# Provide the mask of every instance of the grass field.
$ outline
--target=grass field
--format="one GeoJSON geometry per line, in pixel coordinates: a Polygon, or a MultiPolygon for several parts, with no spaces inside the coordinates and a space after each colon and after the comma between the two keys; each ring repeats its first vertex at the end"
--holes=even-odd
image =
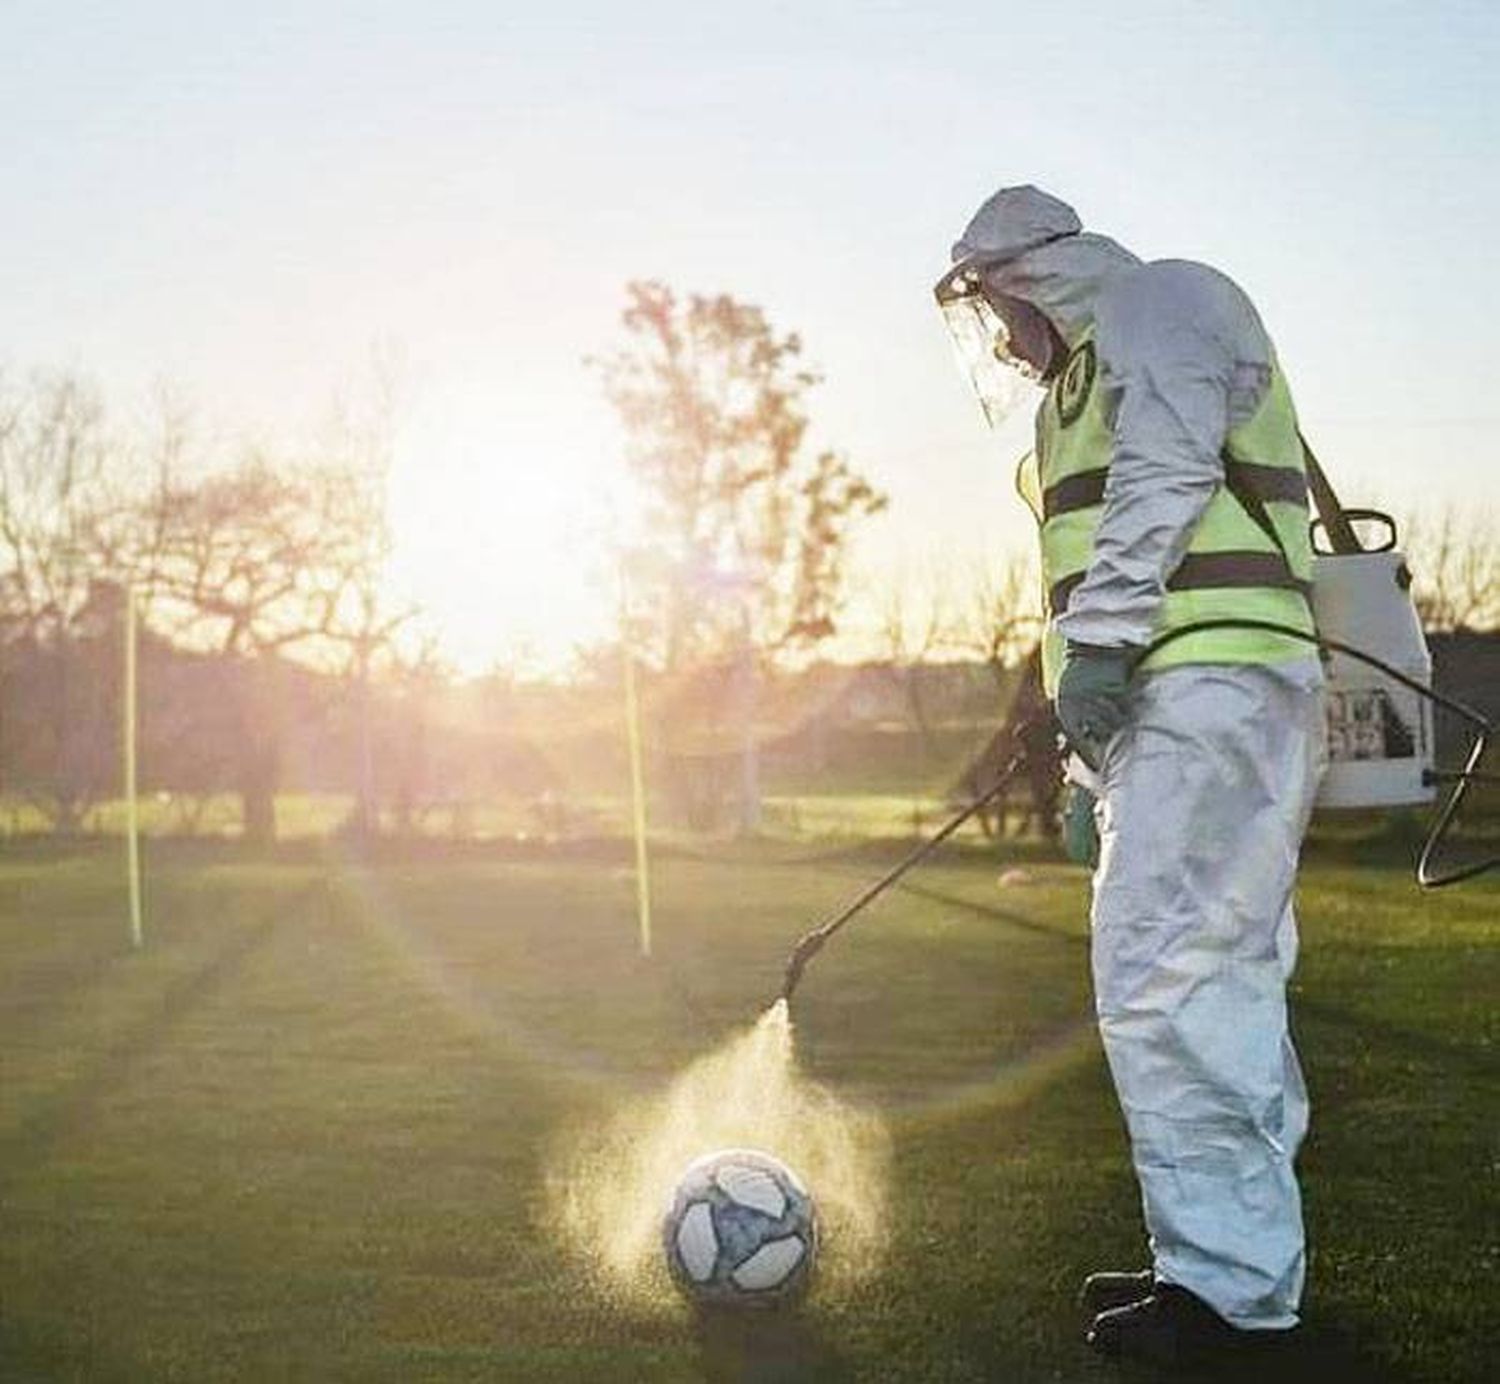
{"type": "MultiPolygon", "coordinates": [[[[870,871],[873,859],[767,851],[658,861],[657,958],[636,957],[630,880],[617,860],[435,860],[362,866],[313,853],[257,863],[220,846],[158,850],[150,876],[148,949],[127,953],[115,854],[9,853],[0,874],[0,1377],[9,1380],[914,1380],[1064,1380],[1114,1377],[1082,1348],[1072,1293],[1085,1271],[1141,1261],[1135,1193],[1089,1014],[1082,873],[1043,863],[1002,891],[992,862],[954,856],[875,908],[814,964],[796,1008],[799,1052],[812,1075],[883,1113],[895,1144],[888,1260],[860,1286],[815,1298],[797,1320],[736,1330],[700,1328],[681,1310],[633,1308],[604,1295],[560,1247],[540,1188],[561,1132],[604,1118],[755,1017],[775,991],[787,944],[870,871]]],[[[1307,873],[1296,1019],[1316,1108],[1304,1169],[1312,1252],[1308,1342],[1281,1378],[1461,1381],[1494,1378],[1494,1281],[1500,1270],[1499,890],[1491,883],[1422,897],[1403,873],[1319,865],[1307,873]]]]}

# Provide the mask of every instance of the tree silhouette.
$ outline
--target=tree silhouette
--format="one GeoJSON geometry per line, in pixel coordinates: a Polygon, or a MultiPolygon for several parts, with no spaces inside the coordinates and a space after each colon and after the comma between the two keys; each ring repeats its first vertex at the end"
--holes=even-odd
{"type": "Polygon", "coordinates": [[[810,648],[834,633],[849,537],[859,522],[885,508],[887,498],[838,454],[807,449],[807,397],[820,377],[803,365],[800,337],[776,333],[760,308],[725,295],[679,298],[661,282],[630,283],[622,319],[628,342],[614,354],[594,362],[627,436],[627,460],[648,499],[648,533],[634,585],[654,610],[654,654],[669,671],[725,657],[746,641],[763,655],[810,648]]]}

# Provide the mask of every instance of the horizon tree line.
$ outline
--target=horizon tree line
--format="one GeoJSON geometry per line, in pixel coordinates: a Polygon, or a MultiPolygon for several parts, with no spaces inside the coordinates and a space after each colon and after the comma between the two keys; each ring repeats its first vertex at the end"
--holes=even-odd
{"type": "MultiPolygon", "coordinates": [[[[0,373],[0,794],[24,794],[62,835],[76,832],[104,787],[118,734],[118,630],[127,586],[135,595],[149,662],[184,659],[172,712],[185,737],[217,749],[172,769],[183,783],[233,785],[247,839],[272,841],[288,719],[340,726],[357,744],[349,831],[363,838],[379,828],[375,742],[390,731],[382,699],[420,721],[422,697],[453,680],[415,607],[392,600],[384,579],[392,542],[385,501],[395,406],[388,385],[362,419],[345,409],[323,443],[296,451],[207,439],[170,395],[158,395],[146,423],[126,429],[108,415],[99,388],[74,371],[40,371],[24,377],[0,373]]],[[[811,444],[810,396],[820,380],[795,333],[779,333],[761,309],[725,294],[680,296],[660,282],[628,284],[619,343],[588,363],[626,430],[626,461],[648,500],[644,537],[620,557],[634,595],[621,628],[657,685],[698,688],[698,709],[738,746],[739,788],[725,781],[725,753],[667,755],[668,785],[709,825],[737,797],[742,825],[753,829],[758,811],[756,688],[780,667],[810,659],[839,631],[852,540],[889,500],[847,457],[811,444]]],[[[969,657],[992,670],[998,699],[1037,632],[1034,568],[1024,556],[997,554],[992,562],[890,585],[870,652],[904,691],[913,728],[930,750],[935,743],[921,670],[934,662],[969,657]]],[[[1448,509],[1405,525],[1419,614],[1429,631],[1500,627],[1500,557],[1486,516],[1448,509]]],[[[618,650],[584,655],[578,677],[618,664],[618,650]]],[[[413,818],[411,783],[396,791],[398,824],[413,818]]],[[[683,699],[661,701],[663,744],[683,699]]]]}

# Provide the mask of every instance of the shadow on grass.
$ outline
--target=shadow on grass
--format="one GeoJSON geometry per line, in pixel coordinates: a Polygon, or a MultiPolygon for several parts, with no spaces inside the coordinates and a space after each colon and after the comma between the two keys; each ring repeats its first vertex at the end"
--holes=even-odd
{"type": "Polygon", "coordinates": [[[1092,1378],[1119,1379],[1124,1384],[1169,1384],[1284,1384],[1381,1384],[1407,1384],[1412,1375],[1376,1358],[1337,1323],[1316,1322],[1305,1325],[1286,1340],[1243,1349],[1194,1364],[1167,1370],[1138,1365],[1124,1365],[1096,1358],[1092,1378]]]}
{"type": "Polygon", "coordinates": [[[101,1358],[93,1342],[75,1333],[35,1332],[13,1319],[0,1317],[0,1381],[4,1384],[47,1384],[51,1381],[86,1380],[91,1384],[131,1384],[142,1377],[138,1370],[101,1358]]]}
{"type": "Polygon", "coordinates": [[[1470,1042],[1447,1039],[1298,993],[1293,1000],[1294,1019],[1302,1019],[1353,1035],[1361,1046],[1373,1043],[1394,1049],[1405,1057],[1442,1066],[1462,1068],[1474,1076],[1500,1077],[1500,1059],[1470,1042]]]}
{"type": "Polygon", "coordinates": [[[1333,1384],[1337,1381],[1356,1380],[1364,1384],[1403,1384],[1412,1377],[1409,1372],[1379,1359],[1360,1343],[1349,1329],[1334,1321],[1321,1320],[1315,1316],[1301,1329],[1275,1370],[1276,1384],[1333,1384]]]}
{"type": "MultiPolygon", "coordinates": [[[[172,980],[151,1012],[85,1067],[81,1057],[77,1074],[57,1090],[38,1100],[0,1140],[0,1192],[24,1172],[44,1162],[73,1129],[84,1123],[98,1102],[120,1087],[129,1068],[158,1047],[189,1014],[227,986],[238,975],[250,957],[266,945],[280,924],[312,896],[313,889],[305,889],[288,904],[280,904],[253,924],[240,928],[221,950],[195,969],[172,980]]],[[[127,955],[113,964],[131,964],[127,955]]]]}
{"type": "Polygon", "coordinates": [[[1049,925],[1032,916],[959,896],[904,880],[898,887],[901,892],[921,900],[964,911],[1015,928],[1051,938],[1070,945],[1086,947],[1089,942],[1089,935],[1049,925]]]}
{"type": "Polygon", "coordinates": [[[812,1381],[835,1384],[856,1379],[849,1365],[823,1340],[811,1322],[799,1313],[720,1313],[702,1313],[696,1325],[705,1379],[713,1384],[786,1384],[791,1381],[812,1381]]]}
{"type": "Polygon", "coordinates": [[[85,995],[131,957],[132,953],[124,938],[113,941],[107,950],[62,965],[50,960],[42,965],[19,965],[6,978],[12,982],[25,976],[25,986],[16,994],[7,996],[4,1009],[4,1021],[7,1042],[13,1046],[42,1031],[64,1005],[77,1006],[85,995]]]}

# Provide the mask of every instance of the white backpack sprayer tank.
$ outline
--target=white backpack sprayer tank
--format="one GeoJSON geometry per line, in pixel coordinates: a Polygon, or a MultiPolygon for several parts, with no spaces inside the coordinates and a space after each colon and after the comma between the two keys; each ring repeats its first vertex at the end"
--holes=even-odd
{"type": "Polygon", "coordinates": [[[1316,801],[1323,808],[1390,808],[1428,804],[1436,799],[1438,786],[1448,784],[1415,866],[1418,884],[1428,889],[1470,880],[1500,865],[1500,856],[1475,856],[1440,865],[1438,860],[1470,787],[1500,780],[1479,771],[1496,725],[1484,712],[1432,687],[1432,662],[1411,593],[1412,575],[1396,545],[1395,521],[1378,511],[1343,509],[1309,445],[1302,439],[1307,481],[1319,517],[1313,528],[1314,559],[1311,604],[1327,675],[1328,764],[1316,801]],[[1469,725],[1472,737],[1461,768],[1435,764],[1434,708],[1438,706],[1469,725]],[[1386,529],[1382,543],[1365,545],[1354,525],[1373,521],[1386,529]],[[1327,537],[1328,551],[1317,545],[1318,530],[1327,537]]]}
{"type": "MultiPolygon", "coordinates": [[[[1320,808],[1375,808],[1427,804],[1435,797],[1433,708],[1431,701],[1369,665],[1335,650],[1325,658],[1328,764],[1316,801],[1320,808]]],[[[1411,595],[1411,574],[1401,553],[1390,547],[1380,551],[1318,553],[1314,560],[1312,605],[1319,636],[1364,650],[1425,686],[1431,684],[1432,662],[1411,595]]]]}

